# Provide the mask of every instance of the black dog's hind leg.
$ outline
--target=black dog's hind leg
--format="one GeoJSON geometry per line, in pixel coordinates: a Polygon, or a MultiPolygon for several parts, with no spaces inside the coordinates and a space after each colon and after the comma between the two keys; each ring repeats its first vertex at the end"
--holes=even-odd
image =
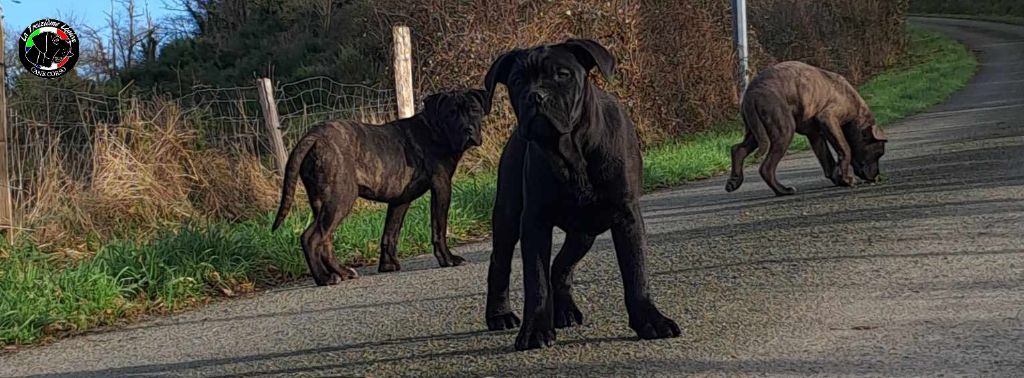
{"type": "Polygon", "coordinates": [[[572,297],[571,288],[575,265],[583,258],[593,245],[595,237],[580,233],[571,233],[566,236],[564,244],[552,263],[551,271],[552,281],[551,280],[554,311],[554,324],[556,328],[562,328],[569,327],[575,324],[583,325],[583,316],[572,297]]]}
{"type": "Polygon", "coordinates": [[[448,267],[461,265],[465,260],[461,257],[451,253],[447,244],[447,232],[448,216],[451,198],[451,184],[450,180],[445,181],[439,180],[443,182],[436,182],[431,189],[431,214],[433,251],[440,267],[448,267]]]}
{"type": "Polygon", "coordinates": [[[752,152],[757,149],[758,145],[756,139],[752,133],[747,131],[742,142],[732,146],[731,151],[732,167],[730,177],[727,182],[726,189],[727,192],[732,192],[739,188],[742,184],[744,179],[743,172],[744,159],[752,152]]]}
{"type": "Polygon", "coordinates": [[[612,225],[612,235],[625,293],[625,301],[629,318],[630,327],[643,339],[654,339],[680,336],[681,332],[677,324],[671,319],[661,314],[650,297],[646,270],[645,251],[646,247],[645,232],[638,204],[634,203],[623,215],[622,219],[612,225]]]}
{"type": "Polygon", "coordinates": [[[524,288],[524,303],[523,322],[515,342],[515,349],[520,351],[551,346],[555,343],[556,335],[553,320],[553,309],[550,280],[550,260],[553,225],[537,216],[524,215],[521,222],[523,274],[524,288]]]}
{"type": "Polygon", "coordinates": [[[401,231],[406,213],[412,203],[408,203],[390,204],[388,206],[384,229],[381,240],[378,272],[390,272],[402,270],[397,256],[397,248],[401,231]]]}

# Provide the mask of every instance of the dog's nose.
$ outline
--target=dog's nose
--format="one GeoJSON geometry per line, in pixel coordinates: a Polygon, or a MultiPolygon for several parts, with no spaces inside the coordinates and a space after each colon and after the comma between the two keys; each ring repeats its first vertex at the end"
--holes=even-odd
{"type": "Polygon", "coordinates": [[[547,95],[538,91],[534,91],[534,92],[529,93],[528,98],[530,102],[536,105],[542,104],[546,99],[547,95]]]}

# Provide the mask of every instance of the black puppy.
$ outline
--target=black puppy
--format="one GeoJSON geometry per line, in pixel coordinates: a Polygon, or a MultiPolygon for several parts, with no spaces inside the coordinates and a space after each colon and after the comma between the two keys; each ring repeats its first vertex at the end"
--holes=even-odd
{"type": "Polygon", "coordinates": [[[488,103],[487,94],[479,89],[435,94],[424,98],[424,111],[409,118],[378,126],[349,122],[329,122],[313,128],[299,141],[291,153],[286,166],[280,206],[273,227],[274,231],[282,224],[292,204],[297,176],[301,176],[308,195],[314,219],[302,236],[302,247],[315,282],[319,285],[334,284],[357,275],[350,269],[342,270],[335,260],[332,241],[334,230],[349,213],[357,197],[388,203],[384,232],[381,240],[379,272],[400,271],[397,255],[397,244],[403,220],[411,202],[430,190],[433,253],[441,267],[461,265],[464,259],[451,253],[447,245],[446,236],[452,177],[465,150],[481,144],[481,121],[488,103]]]}
{"type": "Polygon", "coordinates": [[[555,340],[555,329],[582,323],[582,316],[571,295],[572,269],[591,247],[597,235],[611,229],[623,282],[630,327],[643,339],[679,336],[680,331],[676,323],[659,312],[650,296],[645,268],[645,232],[639,203],[642,187],[642,164],[638,138],[634,125],[616,99],[593,84],[588,78],[589,71],[596,66],[607,80],[615,67],[614,57],[596,41],[573,39],[564,43],[511,51],[497,58],[487,74],[484,84],[492,97],[497,83],[506,84],[518,123],[500,158],[496,201],[492,219],[493,249],[489,270],[486,318],[490,330],[514,328],[520,321],[511,311],[508,296],[511,259],[516,242],[521,239],[525,290],[524,320],[515,344],[517,350],[551,346],[555,340]],[[567,232],[566,241],[551,265],[552,231],[555,226],[567,232]]]}

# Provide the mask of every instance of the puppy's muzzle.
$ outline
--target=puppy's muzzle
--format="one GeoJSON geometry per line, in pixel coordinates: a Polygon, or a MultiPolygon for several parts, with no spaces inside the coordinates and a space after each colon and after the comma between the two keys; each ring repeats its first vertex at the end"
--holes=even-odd
{"type": "Polygon", "coordinates": [[[546,101],[548,97],[547,93],[540,91],[534,91],[528,94],[528,100],[531,104],[536,106],[543,105],[546,101]]]}
{"type": "Polygon", "coordinates": [[[463,131],[465,138],[463,144],[463,150],[467,149],[471,147],[480,146],[482,143],[482,136],[470,127],[465,127],[463,131]]]}

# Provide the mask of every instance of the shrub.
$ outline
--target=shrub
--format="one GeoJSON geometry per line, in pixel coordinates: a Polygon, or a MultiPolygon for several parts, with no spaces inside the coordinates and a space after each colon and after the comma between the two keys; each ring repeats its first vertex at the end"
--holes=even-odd
{"type": "MultiPolygon", "coordinates": [[[[735,56],[732,41],[732,24],[730,3],[718,0],[517,1],[513,0],[377,0],[378,35],[382,43],[389,43],[391,25],[408,24],[413,30],[416,89],[423,93],[450,87],[481,87],[483,77],[493,59],[507,49],[560,41],[568,37],[594,38],[613,51],[619,62],[615,80],[603,86],[618,95],[628,108],[646,144],[702,130],[735,115],[737,104],[735,56]]],[[[783,60],[802,59],[851,76],[855,83],[896,62],[906,45],[903,30],[906,1],[861,1],[829,0],[814,2],[795,0],[753,0],[750,9],[754,68],[783,60]]],[[[514,123],[508,104],[500,93],[485,136],[485,145],[471,156],[493,166],[514,123]]]]}

